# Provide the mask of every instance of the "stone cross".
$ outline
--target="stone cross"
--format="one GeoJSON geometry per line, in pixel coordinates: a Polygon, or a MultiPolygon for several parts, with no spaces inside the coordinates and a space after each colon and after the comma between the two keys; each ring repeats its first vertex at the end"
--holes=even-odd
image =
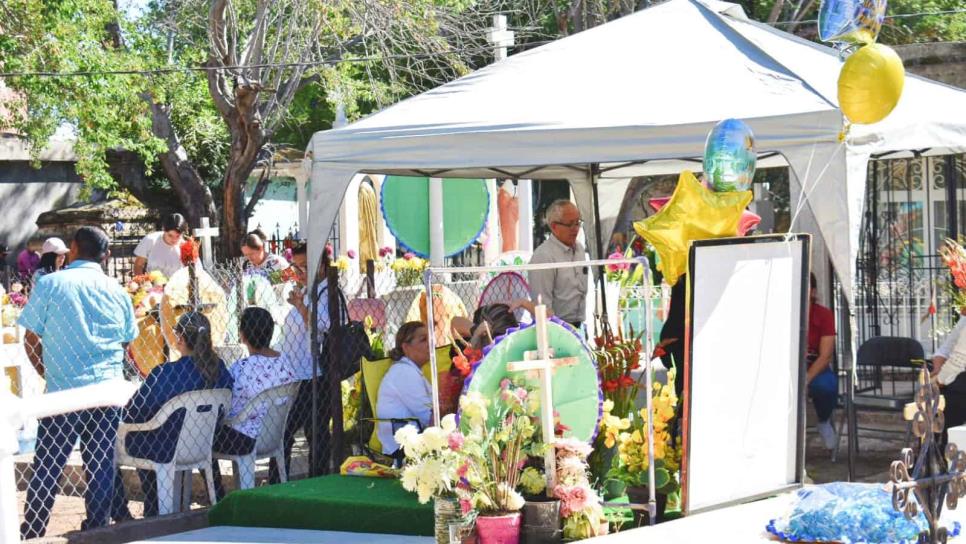
{"type": "Polygon", "coordinates": [[[210,227],[210,221],[208,217],[201,217],[201,228],[197,228],[193,230],[194,237],[201,239],[203,253],[202,257],[206,268],[212,269],[213,265],[213,259],[211,239],[219,236],[219,229],[210,227]]]}
{"type": "Polygon", "coordinates": [[[555,367],[577,364],[577,357],[553,358],[553,352],[549,345],[547,326],[548,319],[546,306],[538,300],[534,315],[536,332],[537,350],[524,352],[524,361],[513,362],[507,363],[507,371],[514,372],[535,371],[540,378],[539,389],[541,412],[541,424],[543,440],[547,447],[545,455],[545,472],[547,480],[547,495],[551,496],[556,481],[555,450],[553,446],[555,435],[555,429],[553,413],[552,382],[552,374],[555,367]]]}

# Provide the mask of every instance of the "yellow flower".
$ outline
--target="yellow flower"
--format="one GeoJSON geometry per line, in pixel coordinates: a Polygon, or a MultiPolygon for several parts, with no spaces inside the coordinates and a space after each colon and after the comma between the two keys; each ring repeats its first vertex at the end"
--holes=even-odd
{"type": "Polygon", "coordinates": [[[606,399],[603,404],[602,409],[602,410],[604,414],[608,414],[613,410],[614,406],[614,402],[610,399],[606,399]]]}
{"type": "Polygon", "coordinates": [[[609,448],[613,447],[616,442],[621,431],[627,430],[630,426],[630,421],[625,418],[619,418],[606,411],[604,416],[601,420],[600,428],[605,434],[605,446],[609,448]]]}

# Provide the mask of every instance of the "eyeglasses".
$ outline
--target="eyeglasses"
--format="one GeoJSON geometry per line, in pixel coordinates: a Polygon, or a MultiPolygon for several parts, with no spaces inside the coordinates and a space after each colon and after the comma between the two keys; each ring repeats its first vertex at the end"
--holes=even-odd
{"type": "Polygon", "coordinates": [[[584,221],[579,219],[571,223],[567,223],[556,221],[554,221],[553,224],[567,228],[578,228],[583,225],[584,221]]]}

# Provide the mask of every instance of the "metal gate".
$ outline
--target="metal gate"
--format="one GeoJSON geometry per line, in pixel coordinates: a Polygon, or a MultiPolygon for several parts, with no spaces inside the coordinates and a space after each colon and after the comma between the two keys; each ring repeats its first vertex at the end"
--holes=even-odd
{"type": "Polygon", "coordinates": [[[917,338],[929,353],[936,348],[953,325],[956,309],[951,308],[947,285],[949,276],[937,252],[945,237],[956,239],[966,232],[966,155],[947,155],[904,159],[878,159],[869,162],[865,208],[857,268],[857,318],[859,342],[875,336],[899,336],[917,338]]]}

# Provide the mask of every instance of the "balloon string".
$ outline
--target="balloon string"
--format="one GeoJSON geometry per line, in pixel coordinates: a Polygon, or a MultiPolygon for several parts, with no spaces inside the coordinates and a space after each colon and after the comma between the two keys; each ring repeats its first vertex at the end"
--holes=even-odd
{"type": "Polygon", "coordinates": [[[807,200],[824,176],[827,170],[839,152],[845,148],[845,141],[840,141],[830,159],[814,179],[811,188],[806,189],[808,185],[808,175],[814,156],[814,147],[802,185],[799,201],[796,206],[796,210],[790,222],[788,232],[785,237],[789,239],[793,232],[795,223],[807,200]]]}

